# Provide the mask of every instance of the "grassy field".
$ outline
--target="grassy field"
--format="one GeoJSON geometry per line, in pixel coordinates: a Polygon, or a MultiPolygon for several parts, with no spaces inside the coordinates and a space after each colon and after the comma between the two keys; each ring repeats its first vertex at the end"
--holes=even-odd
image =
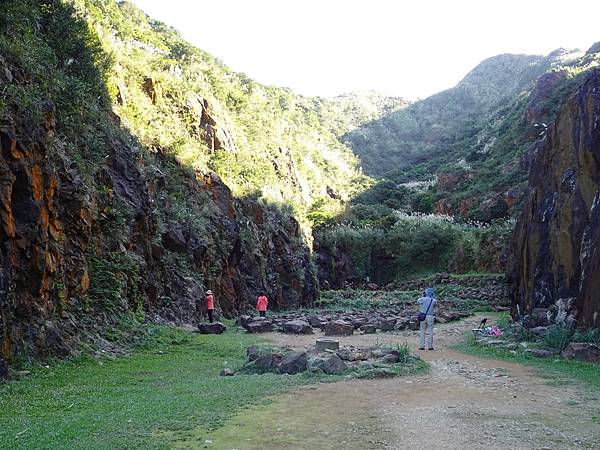
{"type": "Polygon", "coordinates": [[[267,397],[295,386],[318,380],[304,375],[296,376],[279,376],[274,374],[220,377],[218,372],[225,367],[237,368],[244,361],[245,347],[260,342],[255,336],[233,331],[219,336],[203,336],[172,328],[156,327],[151,344],[128,357],[98,361],[92,357],[31,368],[31,374],[21,379],[0,385],[0,449],[16,449],[71,448],[75,449],[132,448],[170,448],[172,438],[193,428],[204,427],[208,430],[218,428],[236,412],[245,407],[267,401],[267,397]]]}
{"type": "MultiPolygon", "coordinates": [[[[348,378],[369,378],[376,376],[374,371],[356,371],[334,376],[306,372],[299,375],[247,374],[231,377],[218,376],[222,368],[239,369],[245,361],[246,346],[255,345],[269,345],[259,337],[232,329],[221,335],[199,335],[180,329],[160,326],[140,329],[144,337],[138,341],[132,355],[115,359],[83,357],[70,361],[58,361],[27,367],[29,374],[0,385],[0,449],[92,449],[141,448],[152,449],[175,448],[182,443],[197,442],[199,447],[208,434],[221,427],[243,409],[271,402],[274,395],[304,384],[339,381],[348,378]]],[[[404,364],[397,364],[389,370],[396,376],[409,375],[427,370],[428,364],[410,355],[408,348],[398,348],[405,357],[404,364]]]]}

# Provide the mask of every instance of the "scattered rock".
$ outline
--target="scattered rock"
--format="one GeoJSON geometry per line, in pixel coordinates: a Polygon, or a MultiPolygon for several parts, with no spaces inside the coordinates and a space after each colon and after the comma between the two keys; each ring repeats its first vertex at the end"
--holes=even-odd
{"type": "Polygon", "coordinates": [[[396,325],[397,319],[395,318],[388,318],[390,317],[382,319],[379,323],[378,328],[382,330],[383,331],[393,331],[396,325]]]}
{"type": "Polygon", "coordinates": [[[329,336],[336,335],[352,335],[354,331],[354,327],[352,323],[347,321],[341,320],[336,320],[327,323],[324,329],[325,335],[329,336]]]}
{"type": "Polygon", "coordinates": [[[556,353],[552,351],[543,349],[527,349],[525,352],[532,355],[533,356],[540,358],[555,357],[556,353]]]}
{"type": "Polygon", "coordinates": [[[394,328],[395,331],[401,331],[407,329],[408,325],[409,327],[410,319],[406,318],[399,318],[396,322],[396,324],[394,328]]]}
{"type": "Polygon", "coordinates": [[[308,361],[308,355],[306,351],[300,351],[291,353],[284,357],[278,367],[279,373],[296,374],[304,371],[307,369],[308,361]]]}
{"type": "Polygon", "coordinates": [[[327,321],[324,317],[320,316],[309,316],[307,320],[311,327],[318,328],[323,328],[327,322],[327,321]]]}
{"type": "Polygon", "coordinates": [[[273,324],[271,320],[264,318],[257,318],[248,323],[247,322],[246,330],[251,333],[255,333],[272,332],[273,330],[273,324]]]}
{"type": "Polygon", "coordinates": [[[540,337],[542,337],[546,336],[548,331],[548,327],[546,326],[539,326],[532,328],[530,331],[536,335],[540,337]]]}
{"type": "Polygon", "coordinates": [[[339,341],[337,341],[329,339],[317,339],[315,345],[316,351],[321,352],[326,350],[330,350],[335,351],[339,349],[339,341]]]}
{"type": "Polygon", "coordinates": [[[225,368],[220,372],[220,376],[234,376],[236,372],[229,368],[225,368]]]}
{"type": "Polygon", "coordinates": [[[213,322],[215,323],[202,323],[198,325],[199,332],[202,334],[222,334],[226,329],[226,328],[222,323],[218,322],[213,322]]]}
{"type": "Polygon", "coordinates": [[[297,319],[298,320],[294,320],[287,322],[283,323],[282,328],[283,333],[297,334],[313,334],[313,330],[310,324],[306,321],[297,319]]]}
{"type": "Polygon", "coordinates": [[[352,362],[357,361],[364,361],[368,360],[369,356],[366,352],[357,349],[351,348],[342,348],[335,353],[344,361],[348,361],[352,362]]]}
{"type": "Polygon", "coordinates": [[[258,348],[258,347],[253,346],[246,348],[246,354],[248,361],[253,361],[258,358],[259,355],[260,357],[260,352],[258,348]]]}
{"type": "Polygon", "coordinates": [[[272,372],[276,371],[283,358],[283,355],[276,353],[267,353],[258,356],[258,357],[246,365],[247,368],[253,369],[260,373],[272,372]]]}
{"type": "Polygon", "coordinates": [[[253,318],[252,316],[248,315],[241,315],[239,318],[239,324],[244,328],[246,328],[249,323],[252,322],[253,318]]]}
{"type": "Polygon", "coordinates": [[[396,351],[392,351],[392,352],[385,354],[382,359],[383,362],[389,364],[394,364],[398,362],[399,360],[399,353],[396,351]]]}
{"type": "Polygon", "coordinates": [[[326,358],[314,358],[312,361],[312,366],[310,367],[315,367],[321,370],[326,374],[336,374],[348,369],[346,364],[336,353],[326,358]]]}
{"type": "Polygon", "coordinates": [[[359,331],[363,333],[364,334],[372,334],[376,333],[376,326],[375,326],[371,324],[364,324],[359,327],[359,331]]]}
{"type": "Polygon", "coordinates": [[[595,344],[591,343],[579,343],[575,342],[569,344],[562,354],[565,358],[574,359],[587,362],[596,363],[600,363],[600,345],[595,344]]]}

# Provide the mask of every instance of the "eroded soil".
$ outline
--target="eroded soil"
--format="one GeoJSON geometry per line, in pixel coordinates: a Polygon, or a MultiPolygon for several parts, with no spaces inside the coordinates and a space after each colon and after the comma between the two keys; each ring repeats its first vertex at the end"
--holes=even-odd
{"type": "MultiPolygon", "coordinates": [[[[417,332],[406,331],[401,334],[380,333],[373,335],[358,335],[340,338],[340,345],[369,346],[378,343],[407,343],[432,365],[427,375],[379,380],[353,380],[309,386],[275,398],[271,403],[249,409],[238,415],[225,427],[215,432],[197,430],[193,435],[176,443],[177,448],[254,449],[416,449],[424,448],[457,449],[493,448],[508,449],[561,449],[600,448],[600,424],[596,421],[600,411],[600,399],[582,387],[574,385],[551,386],[531,369],[518,364],[469,356],[453,351],[450,346],[462,338],[464,332],[478,323],[478,317],[436,327],[435,351],[418,352],[417,347],[417,332]]],[[[298,347],[311,346],[319,335],[299,336],[272,333],[265,336],[276,345],[298,347]]]]}

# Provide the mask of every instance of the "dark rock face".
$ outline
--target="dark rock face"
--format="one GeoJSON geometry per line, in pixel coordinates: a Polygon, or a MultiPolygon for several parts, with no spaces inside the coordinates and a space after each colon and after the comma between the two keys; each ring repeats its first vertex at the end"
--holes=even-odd
{"type": "Polygon", "coordinates": [[[566,102],[553,125],[548,129],[545,139],[536,147],[530,175],[529,186],[524,203],[524,208],[513,237],[511,266],[513,314],[529,315],[534,308],[548,308],[560,299],[573,299],[573,312],[577,312],[577,327],[596,327],[600,325],[600,206],[600,73],[598,68],[590,73],[575,94],[566,102]]]}
{"type": "Polygon", "coordinates": [[[291,353],[283,358],[278,368],[280,373],[295,374],[305,371],[307,368],[308,360],[308,356],[306,351],[300,351],[291,353]]]}
{"type": "Polygon", "coordinates": [[[25,352],[36,357],[65,356],[75,348],[82,330],[81,324],[90,314],[101,328],[130,310],[143,309],[148,320],[180,324],[197,323],[196,310],[206,288],[214,290],[217,308],[228,318],[254,304],[257,292],[264,289],[270,300],[270,307],[277,309],[310,305],[318,295],[318,286],[307,246],[303,241],[297,221],[251,199],[237,200],[216,174],[193,174],[170,157],[157,153],[153,159],[142,162],[139,149],[124,141],[113,139],[96,171],[95,187],[83,180],[79,168],[59,152],[50,153],[47,146],[57,127],[49,106],[45,124],[35,130],[22,130],[14,123],[0,126],[0,348],[4,359],[10,362],[15,355],[25,352]],[[200,219],[193,223],[186,219],[178,219],[166,180],[166,167],[181,180],[180,188],[190,214],[200,219]]]}
{"type": "Polygon", "coordinates": [[[216,323],[202,323],[198,325],[199,332],[202,334],[222,334],[226,329],[226,328],[223,324],[219,322],[214,322],[216,323]]]}

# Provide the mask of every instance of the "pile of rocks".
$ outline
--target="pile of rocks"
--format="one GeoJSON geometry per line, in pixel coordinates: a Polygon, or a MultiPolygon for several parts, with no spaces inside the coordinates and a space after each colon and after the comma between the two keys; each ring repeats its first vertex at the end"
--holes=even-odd
{"type": "MultiPolygon", "coordinates": [[[[249,332],[256,333],[277,331],[290,334],[312,334],[315,329],[319,329],[327,335],[333,336],[338,335],[351,335],[355,333],[366,334],[376,333],[378,330],[383,332],[408,330],[418,330],[419,326],[414,309],[407,310],[397,309],[335,313],[329,313],[321,315],[308,315],[300,313],[282,315],[270,318],[253,317],[248,315],[242,315],[239,319],[239,324],[249,332]]],[[[468,316],[470,314],[456,311],[442,311],[436,317],[436,322],[444,323],[460,319],[468,316]]]]}
{"type": "MultiPolygon", "coordinates": [[[[242,373],[263,373],[296,374],[306,371],[331,375],[360,370],[368,372],[370,375],[382,377],[396,375],[392,368],[396,364],[409,362],[399,349],[382,347],[366,348],[357,348],[353,346],[344,346],[340,348],[338,341],[327,339],[318,339],[314,347],[304,350],[281,349],[277,350],[264,350],[257,347],[247,347],[247,362],[241,370],[242,373]]],[[[236,375],[231,369],[225,369],[221,372],[222,376],[236,375]]]]}

